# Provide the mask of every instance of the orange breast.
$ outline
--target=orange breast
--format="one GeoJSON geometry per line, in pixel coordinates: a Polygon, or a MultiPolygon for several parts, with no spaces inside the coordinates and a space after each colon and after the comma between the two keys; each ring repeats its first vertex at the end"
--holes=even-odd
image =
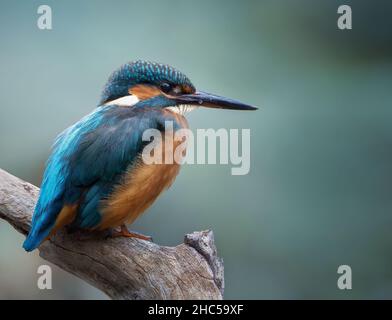
{"type": "MultiPolygon", "coordinates": [[[[126,173],[122,183],[118,186],[107,200],[103,201],[101,208],[102,220],[97,229],[102,230],[119,226],[123,224],[129,224],[136,220],[156,199],[160,194],[172,184],[180,169],[180,165],[176,163],[168,164],[145,164],[140,158],[126,173]]],[[[172,138],[172,132],[167,132],[162,138],[162,144],[167,139],[172,138]]],[[[169,151],[163,145],[158,149],[162,150],[162,159],[165,159],[165,152],[169,151]]],[[[174,149],[180,142],[173,142],[174,149]]],[[[187,126],[186,121],[182,126],[187,126]]]]}

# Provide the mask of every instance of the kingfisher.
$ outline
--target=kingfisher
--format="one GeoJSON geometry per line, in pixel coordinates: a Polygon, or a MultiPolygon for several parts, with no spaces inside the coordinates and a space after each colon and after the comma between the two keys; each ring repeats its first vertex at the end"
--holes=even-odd
{"type": "Polygon", "coordinates": [[[34,211],[31,228],[23,246],[26,251],[33,251],[64,226],[71,230],[110,231],[110,235],[148,240],[152,238],[128,230],[127,225],[135,221],[157,198],[166,189],[172,184],[180,169],[180,163],[145,163],[141,155],[147,144],[142,138],[144,131],[150,129],[160,130],[166,139],[171,139],[165,130],[175,131],[189,127],[184,112],[200,107],[241,110],[254,110],[258,108],[239,101],[196,90],[194,86],[186,75],[169,65],[141,60],[137,60],[125,64],[111,74],[103,90],[99,104],[92,112],[61,133],[55,141],[44,172],[39,198],[34,211]],[[170,130],[164,126],[167,121],[173,122],[170,130]]]}

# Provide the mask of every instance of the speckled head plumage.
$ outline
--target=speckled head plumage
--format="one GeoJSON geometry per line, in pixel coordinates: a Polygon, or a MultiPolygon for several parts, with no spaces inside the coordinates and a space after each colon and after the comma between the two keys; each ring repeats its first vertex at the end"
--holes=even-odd
{"type": "Polygon", "coordinates": [[[137,60],[125,64],[111,74],[105,86],[101,96],[100,105],[109,104],[132,107],[137,105],[147,107],[160,108],[189,106],[193,107],[200,106],[215,108],[243,110],[253,110],[257,108],[238,101],[199,91],[196,91],[195,87],[187,76],[178,70],[168,65],[159,63],[141,60],[137,60]]]}
{"type": "Polygon", "coordinates": [[[179,89],[184,93],[191,93],[195,92],[195,87],[186,75],[171,66],[155,62],[141,60],[137,60],[125,64],[111,74],[104,88],[101,99],[101,105],[129,94],[129,90],[134,86],[143,84],[153,86],[160,88],[164,91],[168,91],[169,87],[179,89]]]}

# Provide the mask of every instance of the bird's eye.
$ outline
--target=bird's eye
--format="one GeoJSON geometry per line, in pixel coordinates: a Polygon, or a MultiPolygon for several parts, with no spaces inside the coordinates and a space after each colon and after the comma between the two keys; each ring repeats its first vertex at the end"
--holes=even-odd
{"type": "Polygon", "coordinates": [[[164,82],[166,83],[162,83],[160,86],[160,89],[165,93],[169,93],[172,89],[172,85],[168,83],[164,82]]]}

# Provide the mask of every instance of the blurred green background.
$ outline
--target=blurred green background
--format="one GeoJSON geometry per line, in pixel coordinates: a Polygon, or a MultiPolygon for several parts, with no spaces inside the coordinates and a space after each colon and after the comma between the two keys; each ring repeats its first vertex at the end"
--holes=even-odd
{"type": "MultiPolygon", "coordinates": [[[[96,105],[102,88],[109,74],[120,65],[130,60],[142,58],[171,64],[187,74],[198,88],[261,106],[260,110],[252,114],[208,109],[195,111],[188,116],[191,128],[251,128],[251,172],[245,176],[231,176],[229,166],[209,165],[185,165],[175,183],[131,229],[153,236],[156,243],[173,246],[181,242],[185,233],[210,228],[214,230],[219,253],[225,260],[225,298],[328,298],[392,298],[392,199],[391,194],[392,156],[392,3],[388,1],[299,1],[68,1],[1,1],[0,20],[0,167],[38,186],[53,139],[58,133],[92,110],[96,105]],[[337,28],[337,9],[340,4],[350,4],[353,11],[353,30],[343,32],[337,28]],[[337,287],[337,267],[343,264],[351,265],[353,273],[353,290],[340,292],[337,287]],[[40,4],[49,4],[53,11],[53,31],[42,31],[37,28],[37,9],[40,4]]],[[[83,299],[106,298],[102,293],[80,280],[54,267],[53,290],[41,291],[36,286],[38,265],[43,263],[37,253],[27,254],[21,248],[23,238],[4,221],[0,221],[0,298],[83,299]]]]}

